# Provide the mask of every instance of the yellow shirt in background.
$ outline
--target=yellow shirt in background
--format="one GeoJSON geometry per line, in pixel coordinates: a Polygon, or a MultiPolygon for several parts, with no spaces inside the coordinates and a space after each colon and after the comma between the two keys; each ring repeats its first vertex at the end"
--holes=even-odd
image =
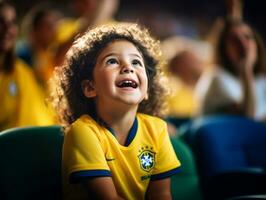
{"type": "MultiPolygon", "coordinates": [[[[56,34],[55,44],[58,45],[59,43],[59,45],[69,41],[70,40],[72,40],[75,36],[81,32],[79,31],[85,31],[83,26],[84,26],[82,19],[80,18],[74,19],[76,18],[64,18],[59,21],[57,29],[56,34]]],[[[92,25],[89,27],[87,28],[92,28],[99,25],[116,23],[116,20],[112,19],[108,19],[107,21],[101,22],[102,23],[92,25]]]]}
{"type": "Polygon", "coordinates": [[[35,125],[51,125],[55,123],[52,112],[48,108],[45,103],[45,99],[44,95],[38,86],[33,73],[28,66],[21,61],[17,59],[15,63],[14,70],[10,73],[1,73],[0,76],[0,130],[15,127],[35,125]]]}
{"type": "Polygon", "coordinates": [[[51,77],[52,77],[53,71],[55,67],[54,60],[54,51],[53,53],[51,49],[49,49],[45,51],[40,51],[36,52],[34,56],[33,69],[38,80],[45,91],[46,92],[47,92],[48,82],[51,77]]]}
{"type": "Polygon", "coordinates": [[[81,21],[77,19],[73,18],[65,18],[59,21],[57,29],[56,34],[56,44],[61,44],[66,42],[70,39],[74,37],[79,31],[81,27],[81,21]]]}
{"type": "Polygon", "coordinates": [[[180,80],[176,78],[173,77],[169,79],[169,82],[170,94],[167,98],[167,104],[168,116],[175,117],[190,117],[194,116],[197,112],[199,104],[198,100],[195,96],[194,88],[191,87],[186,85],[180,80]]]}

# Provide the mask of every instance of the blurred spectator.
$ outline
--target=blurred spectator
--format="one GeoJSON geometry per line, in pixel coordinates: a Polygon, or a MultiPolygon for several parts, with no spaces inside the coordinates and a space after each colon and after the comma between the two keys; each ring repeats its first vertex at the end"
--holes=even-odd
{"type": "Polygon", "coordinates": [[[65,18],[60,21],[59,26],[57,30],[57,40],[59,47],[56,56],[56,64],[59,65],[63,62],[65,54],[72,44],[72,43],[77,35],[82,33],[88,29],[88,28],[92,28],[97,25],[106,23],[110,23],[114,22],[113,17],[117,10],[119,6],[119,0],[72,0],[72,5],[74,10],[77,15],[77,18],[65,18]]]}
{"type": "Polygon", "coordinates": [[[169,80],[170,93],[167,100],[168,108],[168,116],[172,117],[185,118],[194,117],[198,110],[198,100],[195,95],[195,88],[202,73],[205,68],[208,65],[211,47],[206,43],[190,39],[183,37],[173,37],[168,39],[163,42],[162,47],[164,54],[167,60],[169,60],[167,71],[166,73],[169,80]]]}
{"type": "Polygon", "coordinates": [[[45,88],[48,80],[51,76],[55,65],[54,60],[55,53],[54,40],[56,36],[56,26],[59,19],[60,15],[59,11],[54,8],[51,4],[46,3],[44,4],[38,4],[30,10],[28,14],[25,17],[23,23],[24,32],[26,36],[26,41],[19,43],[17,50],[17,55],[22,59],[30,66],[32,67],[40,84],[45,88]]]}
{"type": "Polygon", "coordinates": [[[0,3],[0,103],[1,107],[0,112],[0,130],[2,130],[13,127],[29,125],[47,125],[53,123],[52,115],[49,112],[44,103],[44,97],[38,87],[36,80],[34,79],[34,75],[28,66],[15,57],[14,52],[14,48],[17,35],[16,12],[13,6],[2,1],[0,3]]]}
{"type": "Polygon", "coordinates": [[[258,33],[247,24],[239,19],[229,18],[226,21],[218,39],[216,52],[217,54],[217,68],[205,74],[200,82],[199,89],[199,95],[202,100],[202,105],[201,110],[202,114],[227,113],[243,115],[260,119],[266,119],[266,76],[265,51],[263,43],[258,33]]]}

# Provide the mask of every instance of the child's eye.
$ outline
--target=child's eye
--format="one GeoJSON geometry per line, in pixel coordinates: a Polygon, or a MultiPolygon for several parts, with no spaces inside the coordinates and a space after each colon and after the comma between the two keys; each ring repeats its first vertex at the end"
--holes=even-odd
{"type": "Polygon", "coordinates": [[[106,63],[107,64],[109,65],[118,64],[118,62],[115,58],[111,58],[107,60],[106,63]]]}
{"type": "Polygon", "coordinates": [[[142,66],[142,64],[140,60],[136,59],[132,60],[132,65],[135,66],[142,66]]]}

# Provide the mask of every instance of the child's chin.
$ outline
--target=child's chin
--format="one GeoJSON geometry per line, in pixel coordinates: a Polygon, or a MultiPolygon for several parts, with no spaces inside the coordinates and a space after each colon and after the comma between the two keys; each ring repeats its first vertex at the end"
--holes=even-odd
{"type": "Polygon", "coordinates": [[[142,99],[124,99],[123,102],[128,105],[131,106],[129,105],[133,106],[137,106],[144,100],[142,99]]]}

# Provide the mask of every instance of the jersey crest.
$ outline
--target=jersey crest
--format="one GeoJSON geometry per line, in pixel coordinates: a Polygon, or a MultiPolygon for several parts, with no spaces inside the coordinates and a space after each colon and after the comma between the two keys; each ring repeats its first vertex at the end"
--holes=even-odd
{"type": "Polygon", "coordinates": [[[152,150],[144,149],[146,150],[142,150],[138,157],[139,159],[140,165],[142,170],[147,171],[145,172],[150,172],[153,168],[155,164],[155,152],[151,151],[152,150]]]}

